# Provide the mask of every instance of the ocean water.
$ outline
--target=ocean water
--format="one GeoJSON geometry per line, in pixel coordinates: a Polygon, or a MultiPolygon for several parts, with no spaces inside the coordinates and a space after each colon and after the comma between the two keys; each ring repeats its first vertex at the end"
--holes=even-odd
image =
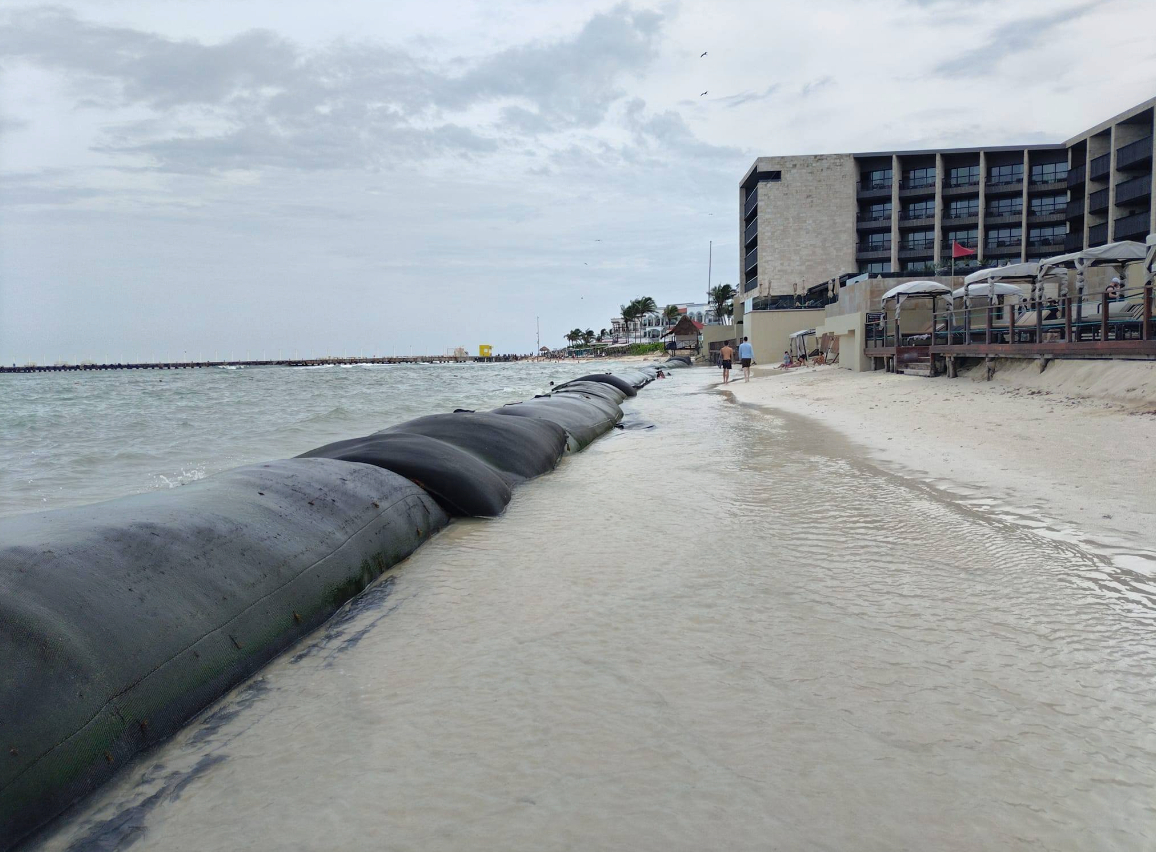
{"type": "MultiPolygon", "coordinates": [[[[520,489],[500,519],[457,521],[316,632],[68,814],[34,845],[49,850],[388,849],[392,850],[1149,849],[1156,847],[1156,594],[1149,553],[1125,565],[868,463],[846,440],[809,421],[749,408],[711,387],[718,373],[698,368],[652,384],[625,406],[645,428],[614,432],[520,489]]],[[[304,418],[282,434],[266,425],[272,416],[250,409],[245,420],[295,450],[304,418]]],[[[390,413],[369,403],[349,410],[376,422],[390,413]]],[[[547,382],[545,368],[535,368],[508,386],[547,382]]],[[[342,394],[353,399],[377,379],[364,379],[342,394]]],[[[310,410],[330,413],[337,407],[317,400],[310,410]]],[[[251,439],[243,456],[271,442],[251,439]]],[[[300,406],[276,399],[280,415],[300,406]]]]}
{"type": "Polygon", "coordinates": [[[0,515],[83,504],[127,494],[174,487],[221,470],[253,462],[293,456],[329,442],[359,436],[417,416],[463,408],[485,410],[548,390],[549,383],[582,374],[583,364],[467,364],[434,365],[367,365],[291,368],[257,368],[0,375],[0,515]]]}

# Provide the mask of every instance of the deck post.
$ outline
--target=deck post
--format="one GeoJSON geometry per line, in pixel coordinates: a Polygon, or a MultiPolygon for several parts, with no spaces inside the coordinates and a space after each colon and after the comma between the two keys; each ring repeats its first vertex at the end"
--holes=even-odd
{"type": "Polygon", "coordinates": [[[1016,331],[1015,308],[1009,304],[1004,306],[1008,312],[1009,328],[1008,343],[1012,344],[1016,343],[1016,331]]]}
{"type": "Polygon", "coordinates": [[[1035,343],[1042,343],[1042,318],[1043,302],[1042,298],[1037,298],[1035,305],[1035,343]]]}
{"type": "Polygon", "coordinates": [[[986,344],[992,344],[992,323],[994,315],[993,306],[989,303],[986,309],[986,317],[985,340],[986,344]]]}
{"type": "Polygon", "coordinates": [[[1063,298],[1064,318],[1064,336],[1065,342],[1070,343],[1072,338],[1071,298],[1066,296],[1063,298]]]}
{"type": "Polygon", "coordinates": [[[1100,339],[1102,342],[1107,341],[1108,333],[1109,298],[1106,290],[1101,297],[1101,311],[1100,334],[1100,339]]]}
{"type": "Polygon", "coordinates": [[[1151,283],[1146,283],[1144,287],[1143,300],[1141,334],[1141,340],[1148,341],[1151,335],[1150,325],[1152,314],[1152,297],[1153,293],[1151,283]]]}

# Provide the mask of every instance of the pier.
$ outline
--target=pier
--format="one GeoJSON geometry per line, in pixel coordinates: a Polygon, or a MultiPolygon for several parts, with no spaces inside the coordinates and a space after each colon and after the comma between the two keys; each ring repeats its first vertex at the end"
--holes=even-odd
{"type": "Polygon", "coordinates": [[[429,363],[494,363],[520,361],[530,357],[522,355],[466,356],[445,355],[441,356],[329,357],[302,359],[194,361],[112,363],[90,363],[45,365],[33,364],[0,366],[0,373],[39,373],[126,370],[171,370],[240,367],[308,367],[367,364],[386,365],[429,363]]]}

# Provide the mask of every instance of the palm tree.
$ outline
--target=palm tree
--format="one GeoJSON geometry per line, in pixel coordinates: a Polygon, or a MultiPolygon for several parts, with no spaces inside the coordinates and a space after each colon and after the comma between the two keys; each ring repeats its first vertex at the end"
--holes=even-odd
{"type": "Polygon", "coordinates": [[[576,328],[567,333],[566,338],[572,345],[583,339],[583,333],[580,328],[576,328]]]}
{"type": "Polygon", "coordinates": [[[663,317],[668,325],[672,325],[676,323],[680,317],[680,312],[676,305],[671,304],[666,306],[663,312],[663,317]]]}
{"type": "Polygon", "coordinates": [[[592,343],[594,341],[595,335],[592,329],[588,329],[583,332],[582,336],[583,342],[585,346],[589,347],[592,343]]]}
{"type": "Polygon", "coordinates": [[[737,291],[729,284],[721,284],[711,288],[708,292],[716,317],[721,321],[723,317],[733,314],[733,298],[737,295],[737,291]]]}
{"type": "Polygon", "coordinates": [[[629,339],[632,323],[639,317],[639,313],[637,309],[637,299],[625,305],[620,306],[620,312],[626,328],[627,338],[629,339]]]}
{"type": "Polygon", "coordinates": [[[655,300],[651,297],[640,297],[635,300],[637,307],[639,319],[649,315],[659,315],[660,311],[655,300]]]}
{"type": "Polygon", "coordinates": [[[603,341],[607,337],[608,333],[607,329],[604,328],[599,331],[598,338],[599,341],[603,341]]]}

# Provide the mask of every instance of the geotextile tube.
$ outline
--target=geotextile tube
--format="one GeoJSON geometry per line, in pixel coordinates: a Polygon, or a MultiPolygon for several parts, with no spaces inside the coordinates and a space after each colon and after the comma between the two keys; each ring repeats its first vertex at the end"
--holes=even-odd
{"type": "Polygon", "coordinates": [[[599,382],[608,384],[617,388],[628,397],[632,397],[636,395],[636,388],[633,383],[619,376],[608,374],[591,374],[572,380],[575,382],[599,382]]]}
{"type": "Polygon", "coordinates": [[[307,452],[297,458],[326,458],[374,465],[404,476],[425,489],[452,515],[494,517],[502,513],[512,496],[509,483],[484,461],[458,447],[421,434],[391,433],[387,432],[333,443],[307,452]]]}
{"type": "Polygon", "coordinates": [[[183,486],[70,509],[0,518],[0,852],[7,850],[107,779],[134,756],[177,731],[188,720],[323,622],[341,606],[447,524],[451,515],[494,516],[505,510],[514,484],[553,470],[565,450],[580,450],[623,419],[619,403],[655,377],[657,366],[613,376],[586,376],[549,394],[487,412],[459,412],[418,418],[361,438],[336,442],[291,459],[237,468],[183,486]]]}
{"type": "Polygon", "coordinates": [[[527,419],[510,420],[491,413],[469,412],[423,416],[374,434],[404,433],[424,435],[453,445],[479,458],[512,482],[529,479],[551,471],[556,466],[566,447],[566,433],[559,425],[548,421],[527,419]]]}
{"type": "Polygon", "coordinates": [[[580,450],[609,430],[621,419],[622,413],[619,406],[603,398],[576,393],[566,393],[535,398],[525,402],[507,405],[495,410],[496,414],[539,419],[555,423],[563,428],[568,436],[568,448],[572,451],[580,450]]]}
{"type": "Polygon", "coordinates": [[[449,520],[431,496],[401,476],[376,467],[322,459],[298,459],[241,467],[169,491],[148,493],[82,507],[0,519],[0,832],[0,848],[6,848],[104,781],[136,753],[177,731],[188,719],[330,617],[339,606],[409,554],[449,520]]]}

